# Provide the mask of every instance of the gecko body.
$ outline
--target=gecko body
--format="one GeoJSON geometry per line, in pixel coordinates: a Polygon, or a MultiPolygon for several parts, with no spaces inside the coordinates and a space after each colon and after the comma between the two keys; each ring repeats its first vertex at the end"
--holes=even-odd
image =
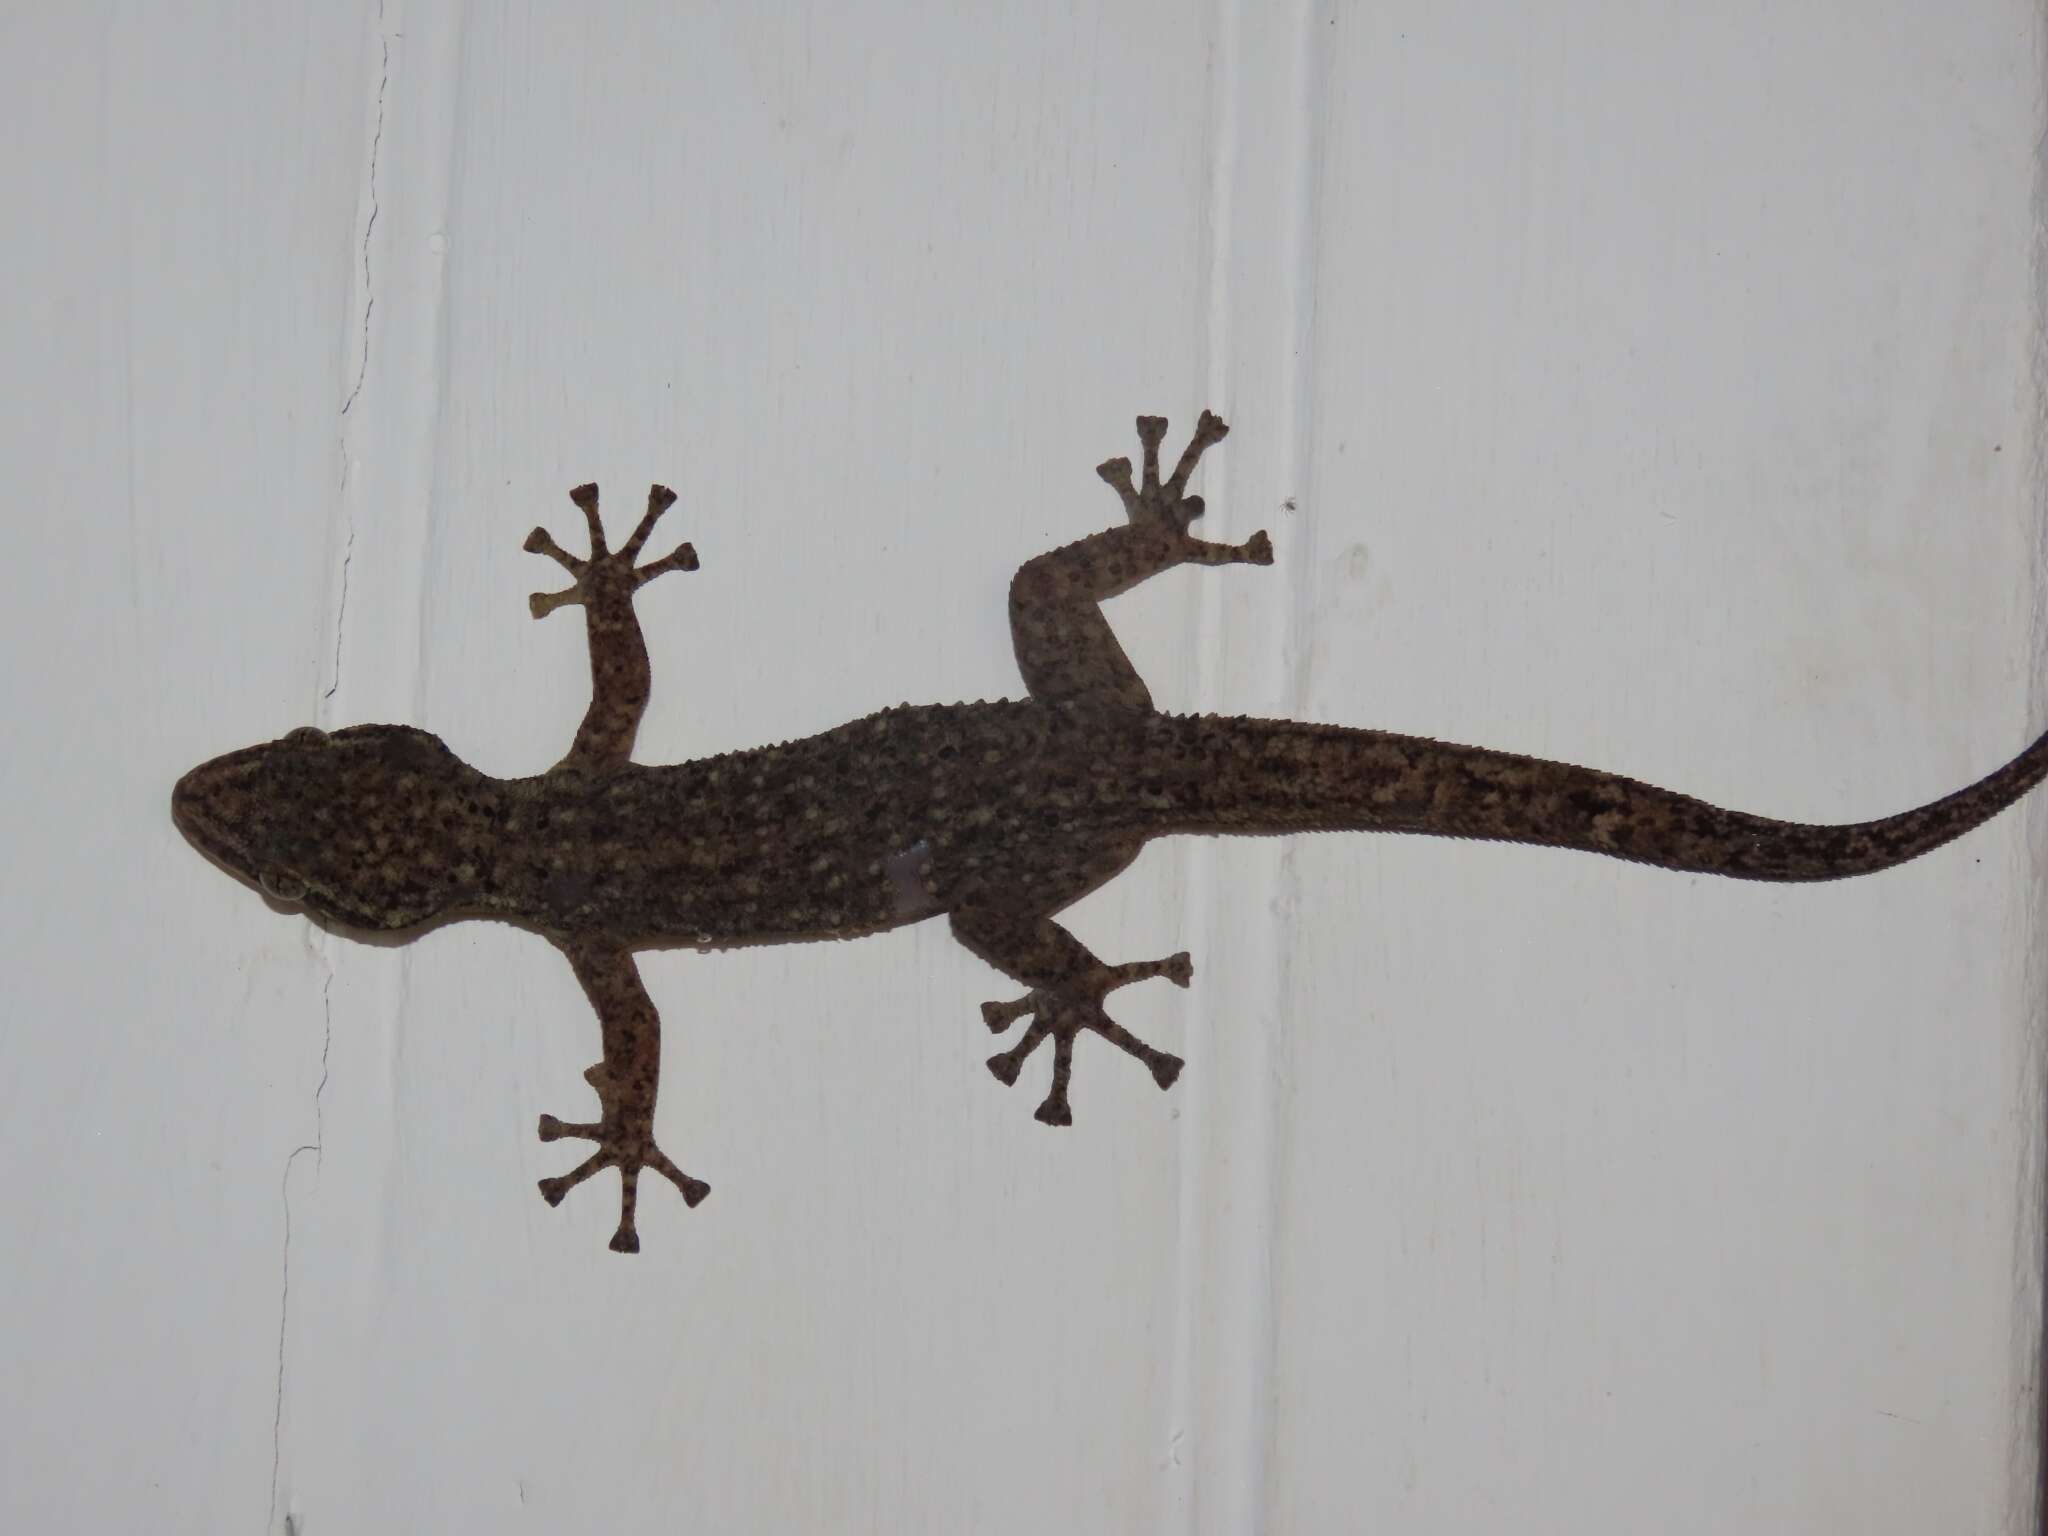
{"type": "Polygon", "coordinates": [[[621,1171],[621,1219],[610,1246],[635,1252],[637,1173],[652,1167],[695,1205],[709,1189],[669,1161],[652,1135],[660,1060],[658,1016],[637,975],[635,949],[853,937],[945,914],[960,941],[1031,991],[981,1010],[994,1032],[1032,1018],[1017,1043],[987,1063],[1005,1084],[1050,1039],[1054,1066],[1038,1120],[1067,1125],[1073,1044],[1086,1031],[1110,1040],[1170,1087],[1183,1063],[1122,1030],[1103,1008],[1109,991],[1152,976],[1189,984],[1189,956],[1107,965],[1053,920],[1056,913],[1120,872],[1153,837],[1358,829],[1482,838],[1583,850],[1693,872],[1772,881],[1831,880],[1885,869],[1961,835],[2018,798],[2048,773],[2048,735],[1974,786],[1897,816],[1835,827],[1758,818],[1601,770],[1390,733],[1287,721],[1161,714],[1106,623],[1099,602],[1174,565],[1270,564],[1265,534],[1233,547],[1195,539],[1187,530],[1204,506],[1185,486],[1202,453],[1228,430],[1206,411],[1172,475],[1160,478],[1161,417],[1139,417],[1143,483],[1120,458],[1098,468],[1124,502],[1128,522],[1029,561],[1012,581],[1009,615],[1029,699],[895,708],[799,740],[673,765],[635,765],[629,754],[651,680],[633,600],[648,579],[698,563],[689,544],[646,566],[637,557],[674,494],[654,486],[642,522],[616,555],[607,549],[594,485],[571,493],[589,521],[591,558],[571,557],[537,528],[526,544],[570,570],[571,588],[531,600],[535,618],[571,603],[587,608],[593,699],[568,756],[544,775],[499,780],[462,762],[435,735],[407,726],[307,729],[203,763],[175,786],[173,818],[201,851],[277,898],[349,927],[398,932],[451,916],[509,918],[546,934],[567,956],[600,1020],[604,1058],[585,1075],[599,1095],[600,1119],[575,1125],[542,1115],[541,1138],[583,1137],[597,1148],[574,1172],[540,1183],[550,1203],[604,1167],[621,1171]]]}

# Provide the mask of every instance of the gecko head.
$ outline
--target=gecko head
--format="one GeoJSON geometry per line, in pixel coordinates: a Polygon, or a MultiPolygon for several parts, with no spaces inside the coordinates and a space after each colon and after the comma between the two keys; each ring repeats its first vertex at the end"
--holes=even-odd
{"type": "Polygon", "coordinates": [[[276,899],[358,928],[395,930],[423,923],[471,895],[476,876],[465,854],[489,823],[482,795],[489,781],[455,757],[438,737],[410,727],[373,725],[328,732],[302,727],[275,741],[232,752],[198,766],[179,780],[172,793],[172,817],[185,836],[207,856],[276,899]]]}

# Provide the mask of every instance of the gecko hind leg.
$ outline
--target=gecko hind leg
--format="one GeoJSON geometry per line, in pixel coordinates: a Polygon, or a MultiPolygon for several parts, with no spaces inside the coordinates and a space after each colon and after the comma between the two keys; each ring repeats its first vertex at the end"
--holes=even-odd
{"type": "Polygon", "coordinates": [[[1149,710],[1151,695],[1115,636],[1098,604],[1153,576],[1180,565],[1272,564],[1271,541],[1263,529],[1239,546],[1194,539],[1187,530],[1206,508],[1201,497],[1186,495],[1186,485],[1205,450],[1228,434],[1227,424],[1206,409],[1170,476],[1161,480],[1159,452],[1168,425],[1164,417],[1140,416],[1135,423],[1143,450],[1142,483],[1133,484],[1130,459],[1118,456],[1099,465],[1096,473],[1120,495],[1128,526],[1109,529],[1027,561],[1012,580],[1009,602],[1013,647],[1031,696],[1048,701],[1090,700],[1149,710]]]}
{"type": "Polygon", "coordinates": [[[987,1058],[989,1072],[1006,1085],[1015,1085],[1025,1061],[1049,1038],[1054,1042],[1054,1062],[1050,1089],[1034,1117],[1049,1126],[1071,1125],[1072,1113],[1068,1098],[1074,1041],[1083,1031],[1095,1033],[1144,1064],[1162,1091],[1172,1086],[1184,1066],[1182,1059],[1143,1042],[1108,1016],[1101,1002],[1108,992],[1132,983],[1161,976],[1184,988],[1192,981],[1192,963],[1186,952],[1155,960],[1105,965],[1055,922],[987,911],[963,910],[954,915],[953,927],[961,942],[1007,973],[1034,984],[1030,992],[1012,1001],[983,1003],[982,1016],[990,1031],[999,1034],[1027,1015],[1034,1021],[1011,1049],[987,1058]]]}
{"type": "Polygon", "coordinates": [[[621,1181],[621,1220],[608,1246],[615,1252],[639,1252],[636,1217],[638,1175],[646,1167],[675,1183],[686,1205],[693,1208],[709,1194],[709,1185],[681,1171],[658,1146],[653,1134],[661,1049],[659,1017],[641,981],[629,950],[603,941],[558,939],[600,1020],[605,1058],[584,1073],[600,1100],[600,1120],[589,1123],[567,1123],[548,1113],[539,1117],[538,1134],[543,1143],[571,1137],[595,1141],[597,1149],[570,1173],[539,1180],[539,1190],[550,1206],[559,1205],[568,1192],[604,1168],[617,1167],[621,1181]]]}

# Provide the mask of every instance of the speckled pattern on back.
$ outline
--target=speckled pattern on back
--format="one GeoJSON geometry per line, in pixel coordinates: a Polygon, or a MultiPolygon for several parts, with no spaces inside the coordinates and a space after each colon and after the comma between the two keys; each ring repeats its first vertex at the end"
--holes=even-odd
{"type": "Polygon", "coordinates": [[[1165,420],[1140,416],[1141,481],[1123,457],[1098,468],[1123,503],[1127,522],[1028,561],[1012,580],[1008,611],[1027,700],[892,708],[805,739],[658,768],[629,761],[651,674],[633,599],[648,580],[698,565],[690,544],[643,566],[638,556],[675,494],[657,485],[625,546],[608,551],[595,485],[570,492],[589,525],[590,557],[577,559],[536,528],[525,544],[568,570],[570,587],[530,599],[536,619],[569,604],[586,610],[593,698],[567,755],[544,775],[501,781],[462,763],[435,735],[407,726],[302,729],[194,768],[173,791],[175,821],[201,851],[273,896],[346,927],[398,932],[450,917],[504,917],[542,932],[564,952],[601,1023],[603,1058],[585,1074],[599,1098],[595,1122],[540,1117],[539,1136],[593,1141],[585,1162],[539,1186],[551,1204],[604,1167],[620,1171],[622,1215],[610,1247],[635,1252],[637,1175],[651,1167],[696,1206],[709,1186],[676,1168],[654,1140],[660,1022],[633,960],[634,949],[682,943],[705,947],[862,935],[944,914],[961,943],[1030,990],[981,1010],[992,1032],[1032,1021],[988,1066],[1007,1085],[1048,1039],[1054,1060],[1038,1120],[1068,1125],[1074,1040],[1091,1031],[1140,1061],[1164,1089],[1183,1063],[1129,1034],[1104,1011],[1109,991],[1148,978],[1190,984],[1189,956],[1106,965],[1054,920],[1054,914],[1120,872],[1154,836],[1335,830],[1407,832],[1550,845],[1695,872],[1778,882],[1826,880],[1880,871],[1952,840],[2010,804],[2048,774],[2048,736],[1970,788],[1888,819],[1832,827],[1741,814],[1621,776],[1550,761],[1388,733],[1285,721],[1161,715],[1100,610],[1101,601],[1179,564],[1271,564],[1267,535],[1229,546],[1190,535],[1204,504],[1185,489],[1204,451],[1226,435],[1225,423],[1205,411],[1170,476],[1159,473],[1165,420]]]}

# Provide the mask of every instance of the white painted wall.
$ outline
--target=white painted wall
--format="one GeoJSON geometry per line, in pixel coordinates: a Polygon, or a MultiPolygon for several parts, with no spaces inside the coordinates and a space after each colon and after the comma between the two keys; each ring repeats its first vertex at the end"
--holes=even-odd
{"type": "Polygon", "coordinates": [[[1372,724],[1598,763],[1768,814],[1850,820],[1931,798],[1996,765],[2043,725],[2042,13],[2027,1],[1501,5],[275,5],[14,7],[1,21],[7,474],[5,1024],[1,1028],[0,1525],[10,1530],[858,1531],[2017,1532],[2033,1528],[2041,1296],[2041,821],[2030,809],[1889,877],[1805,890],[1729,885],[1532,850],[1356,838],[1157,846],[1073,921],[1112,960],[1194,949],[1197,985],[1120,994],[1123,1022],[1191,1058],[1172,1095],[1084,1043],[1071,1133],[1051,1134],[986,1074],[978,1003],[1014,990],[931,926],[865,942],[644,961],[669,1028],[662,1138],[717,1191],[697,1212],[650,1188],[637,1261],[611,1256],[609,1181],[549,1211],[532,1186],[576,1154],[533,1139],[536,1115],[580,1111],[598,1034],[564,964],[541,942],[483,924],[372,948],[275,914],[184,846],[165,813],[170,782],[201,757],[308,722],[413,721],[500,774],[552,762],[585,702],[577,620],[528,621],[528,527],[574,528],[568,485],[674,483],[705,569],[644,602],[657,679],[640,755],[658,761],[807,732],[887,703],[1016,694],[1002,595],[1017,562],[1112,519],[1094,463],[1133,449],[1132,415],[1220,409],[1235,430],[1203,475],[1219,536],[1273,530],[1277,568],[1178,574],[1117,602],[1114,617],[1163,705],[1372,724]]]}

